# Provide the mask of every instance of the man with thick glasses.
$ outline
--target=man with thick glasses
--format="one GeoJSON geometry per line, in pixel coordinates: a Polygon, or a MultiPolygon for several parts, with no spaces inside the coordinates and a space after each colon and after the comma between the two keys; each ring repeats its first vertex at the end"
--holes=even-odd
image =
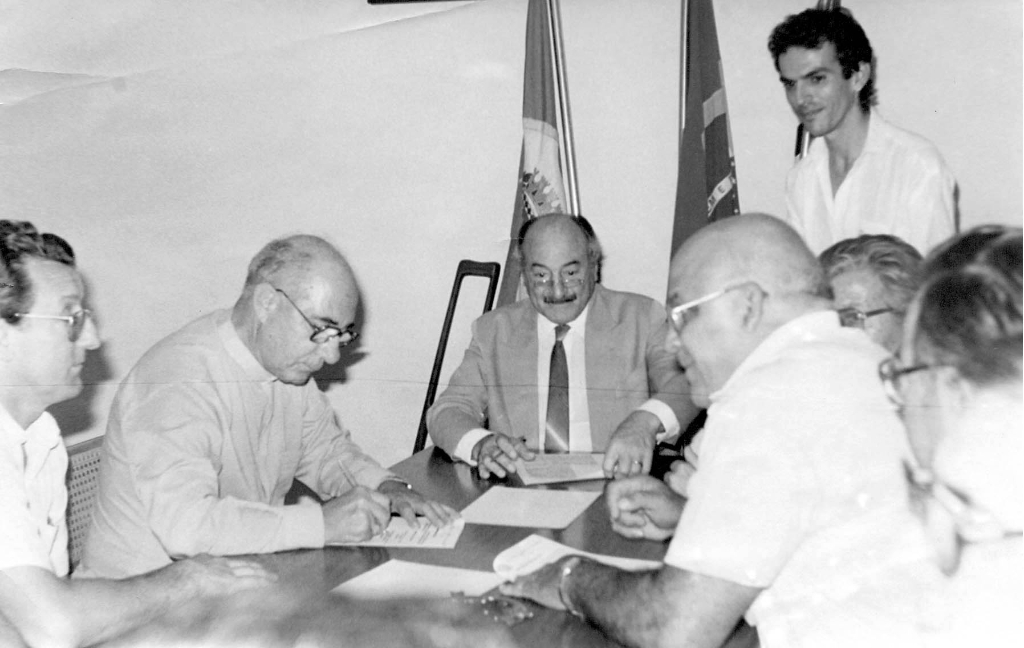
{"type": "Polygon", "coordinates": [[[517,459],[532,460],[535,452],[605,452],[604,469],[607,476],[649,473],[656,441],[688,425],[698,411],[689,399],[685,378],[671,354],[664,347],[666,325],[663,307],[649,297],[609,290],[598,283],[602,250],[592,228],[585,218],[552,213],[526,222],[519,233],[517,249],[528,299],[489,312],[473,323],[473,340],[449,384],[428,412],[427,424],[433,441],[451,456],[478,467],[481,477],[515,472],[517,459]]]}
{"type": "Polygon", "coordinates": [[[661,570],[627,573],[578,556],[567,557],[502,587],[504,591],[580,615],[628,646],[720,646],[742,617],[757,628],[761,646],[896,645],[909,631],[900,615],[863,619],[841,601],[851,583],[910,551],[923,551],[923,543],[904,546],[900,535],[869,544],[874,529],[910,519],[901,462],[905,449],[900,423],[877,379],[877,365],[886,353],[860,332],[842,326],[831,304],[821,268],[798,234],[781,220],[765,215],[739,215],[704,226],[682,245],[671,264],[669,304],[673,329],[666,341],[684,368],[696,405],[708,408],[698,469],[691,479],[686,503],[663,482],[644,476],[615,481],[607,488],[606,499],[614,527],[627,536],[661,539],[674,534],[661,570]]]}
{"type": "Polygon", "coordinates": [[[834,305],[839,312],[843,325],[863,329],[871,339],[891,352],[895,352],[901,341],[904,315],[908,304],[919,284],[918,277],[922,256],[915,248],[897,237],[889,235],[863,235],[836,243],[820,254],[819,258],[833,293],[834,305]]]}
{"type": "Polygon", "coordinates": [[[207,594],[220,594],[269,582],[268,574],[249,561],[204,558],[180,562],[143,577],[119,581],[85,580],[69,584],[68,530],[65,515],[68,497],[64,481],[69,460],[55,419],[45,410],[52,405],[76,397],[82,389],[82,369],[88,352],[101,346],[97,331],[85,304],[85,288],[70,246],[59,236],[39,233],[31,223],[2,220],[0,224],[0,644],[42,646],[92,645],[143,624],[168,608],[207,594]]]}
{"type": "Polygon", "coordinates": [[[105,442],[100,489],[82,564],[84,574],[123,576],[146,571],[180,557],[203,552],[222,555],[271,552],[365,539],[382,531],[394,512],[417,524],[416,515],[441,526],[458,516],[450,507],[427,500],[360,450],[310,376],[324,365],[339,361],[343,348],[358,337],[354,325],[359,295],[353,272],[339,252],[322,238],[300,235],[270,242],[251,261],[242,293],[233,309],[217,311],[195,321],[152,347],[126,377],[113,403],[105,442]],[[284,505],[284,499],[296,478],[324,500],[323,504],[284,505]]]}

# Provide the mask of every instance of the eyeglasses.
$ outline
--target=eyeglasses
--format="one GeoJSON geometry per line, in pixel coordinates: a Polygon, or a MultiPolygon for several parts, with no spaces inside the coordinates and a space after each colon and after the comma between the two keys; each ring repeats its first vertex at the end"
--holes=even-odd
{"type": "MultiPolygon", "coordinates": [[[[676,333],[680,334],[688,322],[688,319],[685,314],[689,311],[700,305],[718,298],[733,290],[752,284],[760,288],[756,283],[748,281],[728,286],[720,290],[710,293],[699,298],[674,307],[669,312],[669,318],[676,333]]],[[[766,295],[768,294],[761,290],[766,295]]]]}
{"type": "Polygon", "coordinates": [[[912,506],[923,516],[927,527],[942,536],[934,538],[942,548],[940,552],[940,561],[946,573],[952,573],[958,565],[962,548],[965,544],[974,544],[1021,536],[1022,530],[1008,529],[989,511],[973,502],[967,494],[939,480],[930,469],[913,465],[904,459],[904,472],[909,486],[912,506]]]}
{"type": "Polygon", "coordinates": [[[569,288],[574,288],[583,284],[585,279],[583,271],[573,271],[572,275],[561,275],[557,279],[553,276],[541,276],[531,275],[529,279],[531,284],[539,288],[546,288],[552,285],[557,281],[564,287],[569,288]]]}
{"type": "Polygon", "coordinates": [[[16,312],[14,315],[19,318],[38,319],[60,320],[65,322],[68,326],[68,337],[69,341],[74,342],[78,340],[84,329],[87,320],[91,319],[92,315],[91,311],[87,309],[81,309],[67,316],[53,315],[46,315],[16,312]]]}
{"type": "Polygon", "coordinates": [[[340,347],[344,347],[355,341],[359,337],[359,333],[351,327],[344,330],[334,325],[317,325],[306,315],[290,297],[286,292],[278,288],[274,287],[277,292],[284,296],[287,301],[291,304],[313,331],[309,339],[312,343],[321,344],[336,342],[340,347]]]}
{"type": "Polygon", "coordinates": [[[873,310],[865,312],[852,307],[842,308],[837,311],[839,316],[840,322],[843,327],[849,327],[864,328],[866,320],[872,317],[891,312],[894,313],[898,312],[894,308],[888,307],[873,310]]]}
{"type": "Polygon", "coordinates": [[[901,361],[894,356],[884,360],[879,364],[878,373],[887,396],[894,405],[901,407],[905,405],[900,384],[900,379],[904,376],[921,371],[938,368],[943,365],[935,365],[923,363],[906,367],[901,366],[901,361]]]}

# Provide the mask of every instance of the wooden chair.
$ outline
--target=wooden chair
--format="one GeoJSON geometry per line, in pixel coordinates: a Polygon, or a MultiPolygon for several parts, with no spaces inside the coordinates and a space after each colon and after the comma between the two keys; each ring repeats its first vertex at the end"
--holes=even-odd
{"type": "Polygon", "coordinates": [[[69,467],[66,481],[68,492],[68,507],[66,516],[69,536],[69,551],[71,570],[75,568],[80,561],[91,519],[92,507],[98,491],[102,436],[68,447],[69,467]]]}
{"type": "Polygon", "coordinates": [[[481,262],[469,260],[461,260],[458,265],[432,369],[413,450],[414,455],[425,447],[428,434],[426,422],[426,415],[435,398],[448,340],[462,281],[466,276],[479,276],[488,278],[489,283],[482,314],[491,310],[497,287],[500,270],[500,264],[496,262],[481,262]]]}

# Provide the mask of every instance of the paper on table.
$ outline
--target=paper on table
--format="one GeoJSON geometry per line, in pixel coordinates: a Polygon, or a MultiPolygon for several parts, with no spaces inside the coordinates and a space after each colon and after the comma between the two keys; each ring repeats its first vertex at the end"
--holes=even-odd
{"type": "Polygon", "coordinates": [[[564,529],[602,494],[598,492],[591,492],[556,490],[537,490],[496,486],[491,488],[462,511],[462,517],[467,523],[536,528],[564,529]]]}
{"type": "Polygon", "coordinates": [[[428,523],[425,518],[419,518],[422,526],[416,527],[412,526],[402,517],[396,516],[391,518],[387,528],[381,533],[367,540],[341,543],[330,543],[335,546],[413,547],[426,548],[454,548],[465,526],[465,520],[459,519],[451,524],[441,527],[428,523]]]}
{"type": "Polygon", "coordinates": [[[494,572],[504,580],[512,580],[522,575],[530,573],[549,563],[567,555],[582,555],[599,562],[630,571],[658,568],[662,563],[658,561],[618,557],[581,551],[541,536],[533,534],[498,554],[493,561],[494,572]]]}
{"type": "Polygon", "coordinates": [[[385,599],[411,597],[446,598],[457,592],[470,596],[480,596],[500,584],[501,578],[496,573],[422,564],[392,559],[367,572],[340,584],[332,592],[360,599],[385,599]]]}
{"type": "Polygon", "coordinates": [[[522,481],[526,485],[599,479],[605,479],[602,467],[605,454],[573,453],[542,453],[536,455],[535,460],[525,461],[521,459],[517,462],[517,471],[522,481]]]}

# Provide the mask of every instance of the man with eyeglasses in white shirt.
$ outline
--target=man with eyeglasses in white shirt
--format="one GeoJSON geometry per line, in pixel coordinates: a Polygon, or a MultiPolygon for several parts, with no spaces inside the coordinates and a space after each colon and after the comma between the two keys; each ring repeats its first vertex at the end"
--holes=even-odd
{"type": "Polygon", "coordinates": [[[339,361],[343,348],[358,337],[354,325],[359,295],[354,275],[342,255],[324,239],[299,234],[269,243],[251,261],[241,296],[233,307],[204,316],[153,346],[125,378],[112,405],[104,447],[100,485],[81,568],[82,574],[118,577],[146,571],[180,557],[204,552],[219,555],[264,553],[366,539],[382,531],[394,512],[416,525],[418,515],[440,526],[458,517],[452,508],[426,499],[359,449],[311,377],[324,365],[339,361]],[[313,490],[325,502],[284,505],[295,478],[313,490]]]}
{"type": "Polygon", "coordinates": [[[753,214],[732,217],[706,225],[682,245],[671,265],[669,303],[672,330],[666,341],[686,371],[696,405],[708,407],[699,468],[691,479],[686,501],[663,482],[646,475],[615,481],[605,490],[613,527],[627,537],[672,540],[661,569],[628,573],[579,556],[566,557],[502,587],[504,592],[577,614],[624,644],[635,646],[720,646],[742,618],[756,627],[761,646],[895,645],[914,634],[901,614],[876,614],[868,618],[846,604],[848,591],[891,563],[902,563],[925,549],[907,508],[907,488],[901,466],[907,448],[900,423],[879,382],[876,368],[886,352],[860,332],[841,326],[817,260],[793,228],[771,216],[753,214]],[[896,530],[879,540],[877,528],[896,530]]]}
{"type": "Polygon", "coordinates": [[[68,582],[69,558],[66,513],[68,493],[64,482],[69,460],[56,420],[46,411],[51,405],[74,398],[83,390],[82,371],[88,353],[100,347],[97,329],[85,304],[85,287],[70,245],[57,235],[39,233],[31,223],[0,220],[0,645],[59,646],[92,645],[149,622],[170,607],[208,595],[224,594],[269,583],[273,578],[259,566],[247,561],[205,557],[180,562],[141,577],[117,581],[93,579],[68,582]]]}
{"type": "Polygon", "coordinates": [[[472,341],[448,386],[428,411],[427,424],[432,440],[450,456],[478,467],[480,477],[501,476],[516,472],[517,460],[532,460],[537,452],[605,452],[603,467],[607,477],[649,473],[656,442],[685,428],[699,411],[691,402],[683,373],[663,343],[667,327],[663,306],[645,296],[606,289],[600,283],[601,246],[590,224],[581,216],[553,214],[527,220],[519,232],[517,249],[528,299],[493,310],[474,321],[472,341]]]}

